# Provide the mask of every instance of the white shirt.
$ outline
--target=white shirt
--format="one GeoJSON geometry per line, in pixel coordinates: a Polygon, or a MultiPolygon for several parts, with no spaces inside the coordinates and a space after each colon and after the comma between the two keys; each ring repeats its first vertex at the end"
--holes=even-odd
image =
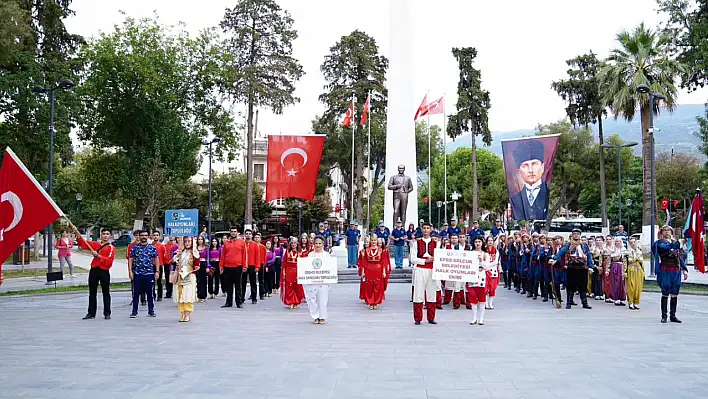
{"type": "Polygon", "coordinates": [[[425,244],[425,253],[423,254],[423,258],[418,258],[417,255],[417,245],[415,248],[415,252],[412,247],[411,249],[410,254],[410,259],[411,263],[418,265],[424,265],[426,262],[425,256],[430,255],[429,252],[429,244],[432,240],[432,236],[428,238],[420,238],[425,244]]]}
{"type": "Polygon", "coordinates": [[[529,203],[532,207],[540,192],[540,188],[542,181],[540,180],[533,184],[534,185],[525,184],[526,194],[527,194],[527,198],[529,201],[529,203]],[[533,201],[530,200],[531,194],[533,194],[533,201]]]}

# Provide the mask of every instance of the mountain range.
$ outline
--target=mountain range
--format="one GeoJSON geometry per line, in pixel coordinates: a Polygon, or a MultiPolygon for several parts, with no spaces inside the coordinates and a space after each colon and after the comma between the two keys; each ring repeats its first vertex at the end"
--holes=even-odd
{"type": "MultiPolygon", "coordinates": [[[[701,116],[706,117],[706,107],[702,104],[679,104],[673,113],[663,112],[656,116],[654,120],[655,132],[655,147],[657,152],[674,150],[675,152],[694,155],[702,162],[706,162],[706,156],[699,150],[700,140],[694,133],[699,129],[696,117],[701,116]]],[[[616,120],[612,117],[606,118],[603,122],[603,129],[605,138],[616,134],[625,142],[633,141],[641,144],[641,134],[640,119],[637,115],[632,122],[627,122],[621,118],[616,120]]],[[[483,147],[502,157],[501,140],[513,139],[535,135],[535,129],[526,129],[503,132],[492,132],[493,140],[490,147],[483,147]]],[[[469,133],[461,136],[455,140],[447,143],[447,153],[453,152],[459,147],[471,147],[471,138],[469,133]]],[[[635,155],[641,155],[641,145],[634,147],[635,155]]],[[[597,125],[593,125],[592,127],[597,141],[597,125]]]]}

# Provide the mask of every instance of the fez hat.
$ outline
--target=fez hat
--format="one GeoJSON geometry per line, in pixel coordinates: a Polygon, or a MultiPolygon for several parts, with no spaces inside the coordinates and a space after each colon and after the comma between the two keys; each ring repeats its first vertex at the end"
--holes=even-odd
{"type": "Polygon", "coordinates": [[[572,228],[572,233],[578,233],[582,234],[582,231],[578,228],[574,228],[573,230],[572,228]]]}
{"type": "Polygon", "coordinates": [[[527,161],[536,159],[544,163],[544,144],[536,140],[526,140],[519,143],[514,151],[514,159],[516,163],[517,168],[520,168],[521,164],[527,161]]]}

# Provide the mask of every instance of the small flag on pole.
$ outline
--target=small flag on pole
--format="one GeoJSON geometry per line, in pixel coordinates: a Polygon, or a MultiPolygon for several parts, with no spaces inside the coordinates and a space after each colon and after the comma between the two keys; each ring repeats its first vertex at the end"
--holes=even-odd
{"type": "Polygon", "coordinates": [[[427,94],[426,94],[423,99],[418,109],[417,109],[416,113],[414,117],[414,121],[415,121],[420,117],[424,116],[428,113],[428,109],[427,94]]]}
{"type": "Polygon", "coordinates": [[[351,126],[351,122],[353,118],[354,113],[353,112],[353,102],[349,107],[344,115],[342,120],[341,125],[345,127],[351,126]]]}
{"type": "Polygon", "coordinates": [[[366,101],[363,109],[362,116],[360,123],[361,126],[364,126],[366,124],[368,115],[370,110],[370,94],[369,94],[366,101]]]}

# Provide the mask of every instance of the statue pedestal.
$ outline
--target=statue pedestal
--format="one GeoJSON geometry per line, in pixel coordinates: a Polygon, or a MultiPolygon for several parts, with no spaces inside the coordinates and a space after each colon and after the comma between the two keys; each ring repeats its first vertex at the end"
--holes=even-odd
{"type": "MultiPolygon", "coordinates": [[[[404,165],[406,170],[405,174],[411,178],[413,185],[413,191],[409,194],[406,216],[403,226],[406,230],[409,223],[413,223],[418,227],[418,183],[417,179],[414,114],[417,106],[415,102],[411,69],[413,65],[412,59],[411,30],[413,23],[410,14],[410,5],[409,0],[390,0],[390,41],[391,51],[389,59],[389,70],[387,74],[388,104],[386,143],[386,169],[385,186],[387,186],[390,178],[398,173],[397,165],[404,165]]],[[[391,190],[386,189],[385,197],[384,224],[390,228],[396,227],[393,220],[393,195],[391,190]]]]}

